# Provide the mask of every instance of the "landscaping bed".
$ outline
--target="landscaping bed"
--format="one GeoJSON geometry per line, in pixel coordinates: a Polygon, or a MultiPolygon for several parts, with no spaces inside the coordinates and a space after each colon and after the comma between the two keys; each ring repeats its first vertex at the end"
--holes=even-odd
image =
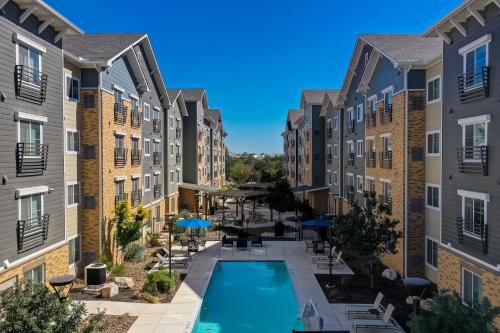
{"type": "MultiPolygon", "coordinates": [[[[137,318],[136,316],[131,316],[127,314],[123,315],[104,315],[101,329],[97,332],[106,333],[126,333],[131,327],[137,318]]],[[[90,314],[89,319],[95,316],[90,314]]]]}

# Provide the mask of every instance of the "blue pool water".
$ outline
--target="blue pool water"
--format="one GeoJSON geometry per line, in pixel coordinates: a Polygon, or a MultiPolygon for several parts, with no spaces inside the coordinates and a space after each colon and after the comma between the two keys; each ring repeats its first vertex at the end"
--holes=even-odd
{"type": "Polygon", "coordinates": [[[220,261],[216,266],[202,304],[200,312],[192,333],[290,333],[292,329],[303,330],[303,324],[299,316],[299,309],[288,273],[284,262],[280,261],[256,262],[249,261],[243,262],[220,261]]]}

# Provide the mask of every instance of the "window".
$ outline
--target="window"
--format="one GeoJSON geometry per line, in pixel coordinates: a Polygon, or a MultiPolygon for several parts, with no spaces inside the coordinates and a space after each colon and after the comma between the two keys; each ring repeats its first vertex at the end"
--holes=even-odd
{"type": "Polygon", "coordinates": [[[136,98],[131,96],[131,107],[132,111],[137,111],[139,106],[139,100],[136,98]]]}
{"type": "Polygon", "coordinates": [[[370,99],[369,102],[370,112],[376,112],[377,99],[376,96],[375,97],[370,99]]]}
{"type": "Polygon", "coordinates": [[[430,156],[438,156],[440,153],[440,133],[441,132],[438,131],[434,132],[428,132],[427,135],[427,155],[430,156]]]}
{"type": "Polygon", "coordinates": [[[74,207],[78,205],[80,201],[79,184],[77,183],[67,184],[67,207],[74,207]]]}
{"type": "Polygon", "coordinates": [[[66,142],[67,146],[66,151],[68,153],[78,153],[79,149],[79,133],[75,130],[67,130],[66,133],[66,138],[67,138],[66,142]]]}
{"type": "Polygon", "coordinates": [[[483,68],[488,66],[488,61],[489,43],[491,40],[491,33],[484,36],[461,48],[459,52],[463,57],[463,69],[465,81],[464,84],[466,88],[472,88],[483,83],[483,68]]]}
{"type": "Polygon", "coordinates": [[[438,268],[438,242],[431,240],[433,239],[427,238],[426,243],[426,263],[431,266],[435,268],[438,268]]]}
{"type": "Polygon", "coordinates": [[[392,89],[388,89],[390,90],[384,92],[384,106],[392,105],[393,96],[393,92],[392,89]]]}
{"type": "Polygon", "coordinates": [[[355,152],[354,142],[352,141],[347,141],[348,153],[350,153],[354,154],[355,152]]]}
{"type": "Polygon", "coordinates": [[[20,202],[20,210],[19,219],[25,221],[30,221],[30,226],[36,226],[37,224],[41,224],[41,220],[43,215],[43,194],[39,193],[35,194],[29,196],[21,197],[20,202]]]}
{"type": "Polygon", "coordinates": [[[144,188],[145,192],[151,190],[151,183],[150,179],[151,175],[149,174],[145,174],[144,177],[144,188]]]}
{"type": "Polygon", "coordinates": [[[426,203],[427,207],[439,209],[440,207],[440,190],[439,186],[430,184],[429,184],[427,185],[426,186],[426,203]]]}
{"type": "Polygon", "coordinates": [[[363,120],[364,115],[364,111],[363,104],[358,104],[356,108],[356,112],[357,122],[362,122],[363,120]]]}
{"type": "Polygon", "coordinates": [[[390,136],[384,136],[383,139],[383,152],[393,151],[392,150],[392,141],[390,136]]]}
{"type": "Polygon", "coordinates": [[[66,80],[65,84],[66,84],[65,88],[66,98],[70,100],[78,101],[79,99],[79,81],[76,77],[66,76],[66,80]]]}
{"type": "Polygon", "coordinates": [[[115,137],[115,148],[119,148],[123,149],[124,147],[124,137],[122,135],[116,134],[115,137]]]}
{"type": "Polygon", "coordinates": [[[334,185],[338,185],[338,172],[336,171],[334,171],[333,175],[333,179],[334,185]]]}
{"type": "Polygon", "coordinates": [[[487,122],[482,122],[480,123],[475,123],[463,125],[463,147],[472,147],[487,146],[487,122]]]}
{"type": "Polygon", "coordinates": [[[482,300],[482,277],[462,267],[462,301],[466,304],[473,307],[477,304],[482,300]]]}
{"type": "Polygon", "coordinates": [[[338,158],[338,144],[334,144],[333,149],[333,157],[338,158]]]}
{"type": "Polygon", "coordinates": [[[355,176],[357,177],[357,192],[359,193],[363,193],[363,177],[364,176],[360,175],[355,176]]]}
{"type": "Polygon", "coordinates": [[[87,160],[95,159],[96,157],[95,145],[83,145],[83,158],[87,160]]]}
{"type": "Polygon", "coordinates": [[[125,200],[124,196],[125,192],[125,187],[124,189],[125,181],[123,180],[118,180],[120,181],[115,181],[115,195],[121,198],[119,199],[121,200],[125,200]]]}
{"type": "Polygon", "coordinates": [[[486,202],[484,199],[477,197],[471,193],[470,196],[462,196],[462,217],[464,221],[464,232],[465,232],[473,236],[481,236],[482,226],[486,224],[486,202]]]}
{"type": "Polygon", "coordinates": [[[146,103],[144,103],[143,108],[143,114],[144,120],[149,121],[150,119],[150,105],[146,103]]]}
{"type": "Polygon", "coordinates": [[[175,128],[174,127],[174,120],[173,116],[171,116],[169,117],[169,121],[170,125],[169,123],[171,129],[175,128]]]}
{"type": "Polygon", "coordinates": [[[170,155],[173,156],[174,154],[174,144],[170,144],[170,155]]]}
{"type": "Polygon", "coordinates": [[[23,121],[25,120],[19,122],[20,129],[19,138],[19,142],[34,145],[38,145],[42,144],[42,124],[38,122],[32,121],[23,121]]]}
{"type": "Polygon", "coordinates": [[[370,178],[366,177],[366,188],[369,193],[370,191],[370,195],[374,195],[376,191],[375,190],[375,180],[372,178],[370,178]]]}
{"type": "Polygon", "coordinates": [[[355,120],[356,118],[356,113],[354,112],[352,107],[347,110],[348,116],[348,121],[351,122],[355,120]]]}
{"type": "Polygon", "coordinates": [[[150,156],[150,140],[148,139],[144,139],[144,156],[150,156]]]}
{"type": "Polygon", "coordinates": [[[334,130],[338,130],[338,118],[339,117],[335,116],[333,122],[333,128],[334,130]]]}
{"type": "Polygon", "coordinates": [[[160,111],[155,108],[153,111],[153,119],[155,120],[159,120],[160,118],[160,111]]]}
{"type": "Polygon", "coordinates": [[[430,103],[439,101],[441,97],[441,78],[437,77],[432,79],[427,82],[427,101],[430,103]]]}
{"type": "Polygon", "coordinates": [[[363,148],[364,148],[363,144],[363,140],[358,140],[357,143],[357,157],[363,157],[363,148]]]}
{"type": "Polygon", "coordinates": [[[41,81],[42,59],[41,52],[25,45],[17,44],[17,48],[18,54],[17,64],[27,67],[29,69],[24,70],[23,73],[22,81],[31,84],[36,85],[40,85],[41,81]]]}
{"type": "Polygon", "coordinates": [[[387,203],[390,198],[391,198],[392,194],[392,192],[391,183],[387,181],[382,181],[383,187],[383,195],[384,203],[387,203]]]}
{"type": "Polygon", "coordinates": [[[332,178],[331,171],[329,170],[327,170],[327,181],[328,185],[332,185],[332,178]]]}
{"type": "Polygon", "coordinates": [[[176,175],[177,183],[180,183],[180,170],[176,170],[176,175]]]}
{"type": "Polygon", "coordinates": [[[155,140],[153,143],[153,152],[156,153],[160,152],[160,142],[155,140]]]}
{"type": "Polygon", "coordinates": [[[347,174],[347,185],[350,187],[354,188],[354,175],[352,174],[347,174]]]}
{"type": "Polygon", "coordinates": [[[79,262],[80,260],[80,238],[78,235],[77,237],[72,239],[68,241],[69,247],[69,265],[71,265],[79,262]]]}
{"type": "Polygon", "coordinates": [[[29,270],[24,273],[24,282],[25,284],[32,283],[41,283],[41,284],[45,283],[45,274],[44,269],[45,271],[45,264],[42,264],[29,270]]]}
{"type": "Polygon", "coordinates": [[[160,175],[159,173],[155,173],[153,176],[153,184],[155,187],[159,185],[160,185],[160,175]]]}
{"type": "Polygon", "coordinates": [[[116,89],[115,87],[114,91],[115,103],[122,105],[123,103],[123,91],[120,89],[116,89]]]}

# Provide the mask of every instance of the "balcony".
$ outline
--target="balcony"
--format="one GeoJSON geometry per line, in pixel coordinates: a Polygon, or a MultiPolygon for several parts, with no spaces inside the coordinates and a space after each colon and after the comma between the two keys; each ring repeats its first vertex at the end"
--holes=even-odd
{"type": "Polygon", "coordinates": [[[134,128],[140,128],[140,127],[142,123],[142,113],[141,113],[136,110],[132,110],[131,113],[131,126],[134,128]]]}
{"type": "Polygon", "coordinates": [[[131,162],[132,166],[137,166],[141,164],[142,152],[142,150],[134,149],[132,149],[131,152],[131,162]]]}
{"type": "Polygon", "coordinates": [[[354,186],[352,185],[347,185],[345,189],[345,196],[347,200],[349,203],[353,203],[354,201],[354,186]]]}
{"type": "Polygon", "coordinates": [[[326,161],[327,159],[327,164],[331,165],[333,160],[332,158],[332,154],[327,154],[327,158],[326,161]]]}
{"type": "Polygon", "coordinates": [[[142,196],[142,190],[135,190],[131,192],[131,205],[133,208],[139,206],[137,205],[141,204],[142,196]]]}
{"type": "Polygon", "coordinates": [[[306,164],[309,163],[310,157],[309,159],[309,155],[306,155],[305,158],[305,162],[306,164]]]}
{"type": "Polygon", "coordinates": [[[37,69],[26,66],[20,65],[15,65],[15,91],[17,97],[28,101],[36,103],[41,104],[45,101],[46,97],[47,87],[47,75],[41,72],[37,69]]]}
{"type": "Polygon", "coordinates": [[[364,196],[366,199],[367,203],[371,204],[372,206],[376,204],[376,192],[374,191],[364,191],[364,196]]]}
{"type": "Polygon", "coordinates": [[[16,166],[18,175],[41,175],[47,167],[48,145],[41,144],[21,143],[17,143],[16,148],[16,166]]]}
{"type": "Polygon", "coordinates": [[[480,245],[484,254],[487,254],[488,248],[488,225],[483,223],[475,223],[467,218],[457,217],[457,226],[458,240],[461,245],[467,243],[473,246],[476,242],[480,243],[480,245]],[[467,237],[467,242],[466,239],[466,235],[471,237],[467,237]]]}
{"type": "Polygon", "coordinates": [[[371,128],[376,127],[376,121],[377,119],[376,114],[376,110],[370,110],[366,115],[366,120],[365,118],[366,126],[367,128],[371,128]]]}
{"type": "Polygon", "coordinates": [[[17,240],[18,252],[26,251],[30,249],[43,244],[47,240],[49,223],[49,214],[44,214],[44,215],[30,219],[26,220],[19,220],[17,226],[17,240]]]}
{"type": "Polygon", "coordinates": [[[125,125],[127,121],[127,111],[128,111],[127,107],[120,103],[114,103],[114,123],[117,124],[121,125],[125,125]]]}
{"type": "Polygon", "coordinates": [[[161,163],[161,152],[153,152],[153,165],[160,165],[161,163]]]}
{"type": "Polygon", "coordinates": [[[347,165],[352,166],[356,165],[355,164],[355,153],[351,152],[352,153],[348,153],[347,158],[347,165]]]}
{"type": "Polygon", "coordinates": [[[385,151],[379,153],[379,160],[380,168],[391,169],[392,167],[392,151],[385,151]]]}
{"type": "Polygon", "coordinates": [[[203,155],[204,154],[200,153],[198,155],[198,161],[200,164],[203,160],[203,155]]]}
{"type": "Polygon", "coordinates": [[[123,167],[126,165],[127,161],[127,149],[125,148],[115,148],[114,153],[114,158],[115,166],[119,167],[123,167]]]}
{"type": "Polygon", "coordinates": [[[477,71],[465,73],[463,76],[458,77],[459,100],[463,104],[479,99],[485,98],[489,96],[489,67],[482,67],[482,69],[477,71]]]}
{"type": "Polygon", "coordinates": [[[326,132],[327,138],[330,139],[333,137],[333,132],[332,128],[328,128],[326,132]]]}
{"type": "Polygon", "coordinates": [[[115,206],[119,204],[120,202],[125,200],[126,202],[128,199],[128,193],[121,193],[123,194],[119,194],[115,196],[115,206]]]}
{"type": "Polygon", "coordinates": [[[392,122],[392,104],[388,104],[379,109],[380,121],[381,124],[385,124],[391,122],[392,122]]]}
{"type": "Polygon", "coordinates": [[[180,164],[182,160],[181,158],[182,158],[181,154],[177,153],[175,157],[176,164],[180,164]]]}
{"type": "Polygon", "coordinates": [[[153,186],[153,193],[154,199],[158,199],[161,198],[162,194],[162,185],[160,184],[158,184],[153,186]]]}
{"type": "Polygon", "coordinates": [[[389,215],[393,214],[392,213],[392,200],[391,196],[387,195],[379,195],[379,210],[380,212],[384,212],[389,215]]]}
{"type": "Polygon", "coordinates": [[[347,134],[351,134],[354,133],[355,129],[355,120],[349,120],[347,121],[346,130],[347,134]]]}
{"type": "Polygon", "coordinates": [[[177,127],[175,130],[175,138],[177,139],[181,139],[182,133],[182,132],[181,128],[177,127]]]}
{"type": "Polygon", "coordinates": [[[377,167],[376,166],[376,152],[374,151],[370,151],[366,153],[366,167],[373,168],[377,167]]]}
{"type": "Polygon", "coordinates": [[[481,174],[481,172],[484,176],[488,176],[488,146],[466,146],[457,148],[457,157],[458,169],[460,173],[481,174]]]}
{"type": "Polygon", "coordinates": [[[160,133],[161,129],[161,120],[157,119],[153,119],[153,132],[156,133],[160,133]]]}

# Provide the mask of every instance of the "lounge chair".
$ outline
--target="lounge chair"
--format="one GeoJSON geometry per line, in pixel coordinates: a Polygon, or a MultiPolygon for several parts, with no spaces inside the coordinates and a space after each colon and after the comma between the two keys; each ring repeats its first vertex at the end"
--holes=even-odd
{"type": "Polygon", "coordinates": [[[197,241],[198,245],[198,246],[203,248],[203,250],[206,249],[206,240],[202,239],[201,239],[197,241]]]}
{"type": "Polygon", "coordinates": [[[251,245],[254,246],[261,246],[262,248],[263,244],[262,242],[262,238],[260,235],[258,238],[251,241],[251,245]]]}
{"type": "Polygon", "coordinates": [[[171,261],[171,265],[174,266],[182,266],[185,268],[187,268],[188,267],[187,258],[183,257],[184,258],[178,257],[171,257],[170,259],[167,257],[163,257],[161,254],[157,253],[156,256],[160,261],[160,265],[168,266],[170,263],[171,261]]]}
{"type": "Polygon", "coordinates": [[[248,243],[246,238],[238,238],[236,242],[237,244],[237,249],[247,249],[247,247],[248,243]]]}
{"type": "Polygon", "coordinates": [[[383,315],[382,319],[362,319],[354,320],[352,326],[355,330],[357,333],[359,329],[384,330],[400,330],[399,326],[392,317],[393,312],[395,308],[392,304],[389,304],[386,310],[383,315]]]}
{"type": "Polygon", "coordinates": [[[186,240],[180,240],[181,250],[181,252],[184,248],[188,248],[189,244],[190,243],[186,240]]]}
{"type": "MultiPolygon", "coordinates": [[[[312,255],[311,258],[313,263],[317,263],[319,261],[326,260],[324,261],[329,260],[329,256],[324,254],[322,255],[312,255]]],[[[337,256],[336,251],[335,253],[336,246],[333,246],[332,251],[333,255],[336,256],[337,256]]]]}
{"type": "Polygon", "coordinates": [[[230,238],[228,238],[224,235],[222,239],[222,246],[225,247],[233,247],[234,241],[234,239],[230,238]]]}
{"type": "Polygon", "coordinates": [[[166,255],[164,256],[168,258],[169,255],[173,257],[180,258],[187,258],[188,260],[192,260],[192,256],[190,252],[172,250],[172,251],[170,254],[168,250],[169,249],[163,248],[162,249],[166,255]]]}
{"type": "MultiPolygon", "coordinates": [[[[317,265],[318,269],[329,268],[330,264],[330,258],[328,257],[324,258],[322,258],[317,261],[317,265]]],[[[339,251],[336,257],[332,258],[331,264],[332,266],[336,266],[344,263],[341,257],[342,257],[342,251],[339,251]]]]}
{"type": "Polygon", "coordinates": [[[307,253],[309,249],[313,249],[313,244],[314,244],[312,240],[305,240],[306,248],[305,252],[306,251],[307,253]]]}
{"type": "Polygon", "coordinates": [[[345,312],[347,319],[351,320],[352,319],[374,319],[372,318],[379,319],[384,313],[384,309],[381,303],[384,296],[380,291],[377,295],[373,304],[348,305],[345,308],[345,312]]]}

